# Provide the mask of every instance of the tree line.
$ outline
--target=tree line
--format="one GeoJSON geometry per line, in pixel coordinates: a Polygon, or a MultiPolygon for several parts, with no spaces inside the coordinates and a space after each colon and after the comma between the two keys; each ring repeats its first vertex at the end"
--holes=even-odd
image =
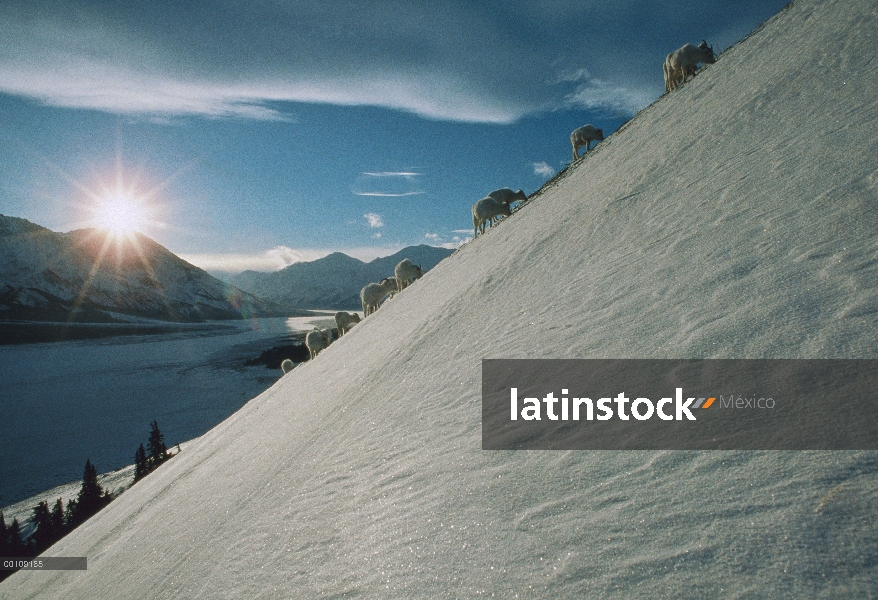
{"type": "MultiPolygon", "coordinates": [[[[21,558],[36,557],[111,502],[116,496],[100,485],[96,469],[88,459],[85,466],[81,488],[76,498],[70,499],[65,506],[61,497],[50,507],[48,501],[42,501],[32,509],[33,534],[26,541],[23,536],[21,525],[15,517],[11,524],[7,525],[2,511],[0,511],[0,557],[21,558]]],[[[159,428],[157,422],[153,421],[150,427],[150,432],[146,447],[141,443],[135,454],[134,484],[172,456],[164,442],[164,437],[159,428]]],[[[0,571],[0,582],[11,574],[15,571],[0,571]]]]}

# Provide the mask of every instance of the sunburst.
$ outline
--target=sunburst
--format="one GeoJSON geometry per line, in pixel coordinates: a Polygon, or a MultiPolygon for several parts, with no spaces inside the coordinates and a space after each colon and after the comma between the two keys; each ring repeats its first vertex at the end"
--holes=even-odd
{"type": "Polygon", "coordinates": [[[149,206],[139,198],[129,196],[122,192],[97,201],[92,208],[94,216],[93,223],[97,228],[106,230],[111,234],[117,237],[128,236],[143,229],[148,225],[149,217],[149,206]]]}
{"type": "Polygon", "coordinates": [[[114,177],[109,178],[112,183],[99,179],[91,185],[73,182],[85,199],[77,204],[83,217],[80,223],[95,231],[87,237],[97,240],[100,246],[87,277],[74,304],[70,319],[78,311],[102,265],[109,258],[116,257],[118,267],[125,256],[133,252],[148,278],[158,290],[161,286],[145,252],[138,234],[149,233],[154,229],[164,229],[168,226],[159,220],[162,207],[158,197],[170,180],[154,186],[146,185],[140,176],[126,173],[118,160],[114,177]]]}

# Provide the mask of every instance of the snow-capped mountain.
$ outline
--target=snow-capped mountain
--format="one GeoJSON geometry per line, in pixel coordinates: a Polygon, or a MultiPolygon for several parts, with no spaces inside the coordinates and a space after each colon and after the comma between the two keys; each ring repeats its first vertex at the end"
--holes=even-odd
{"type": "Polygon", "coordinates": [[[420,245],[406,248],[392,255],[376,259],[367,263],[338,252],[314,261],[296,263],[274,273],[247,271],[230,278],[230,282],[241,289],[271,301],[290,304],[299,308],[360,309],[359,291],[367,284],[394,275],[394,266],[406,257],[421,266],[426,272],[452,253],[452,250],[425,245],[420,245]]]}
{"type": "Polygon", "coordinates": [[[183,260],[143,234],[116,239],[99,230],[88,229],[57,233],[21,218],[0,215],[0,320],[73,321],[111,321],[132,317],[180,321],[239,318],[255,315],[283,316],[287,311],[282,306],[262,300],[221,281],[183,260]]]}

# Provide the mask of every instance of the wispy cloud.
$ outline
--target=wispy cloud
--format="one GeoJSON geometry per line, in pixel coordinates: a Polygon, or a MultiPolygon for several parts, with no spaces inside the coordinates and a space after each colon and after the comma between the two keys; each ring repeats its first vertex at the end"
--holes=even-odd
{"type": "Polygon", "coordinates": [[[565,107],[627,111],[642,106],[661,92],[661,60],[684,39],[695,40],[711,35],[703,23],[722,22],[725,32],[745,32],[781,7],[787,0],[743,0],[731,6],[722,2],[689,2],[668,13],[663,5],[624,0],[609,5],[555,0],[540,3],[512,0],[488,11],[482,3],[437,3],[426,0],[359,4],[355,10],[340,9],[336,3],[241,2],[221,0],[211,3],[139,3],[135,11],[125,3],[31,1],[0,3],[0,90],[58,106],[95,109],[127,114],[229,116],[250,119],[288,119],[288,114],[279,102],[327,103],[350,106],[378,106],[415,113],[429,119],[486,123],[510,123],[525,115],[565,107]],[[570,75],[562,75],[562,65],[574,65],[570,75]],[[670,32],[663,36],[645,34],[647,25],[653,32],[670,32]],[[587,27],[589,44],[578,43],[587,27]]]}
{"type": "Polygon", "coordinates": [[[417,195],[421,195],[427,192],[421,191],[413,191],[411,192],[396,193],[384,192],[355,192],[355,195],[361,196],[384,197],[403,197],[417,195]]]}
{"type": "Polygon", "coordinates": [[[379,228],[384,226],[384,223],[380,215],[373,213],[367,213],[363,215],[367,222],[371,228],[379,228]]]}
{"type": "Polygon", "coordinates": [[[420,173],[414,172],[396,172],[387,171],[383,172],[365,172],[361,175],[373,177],[401,177],[412,178],[416,177],[420,175],[420,173]]]}
{"type": "Polygon", "coordinates": [[[485,69],[460,43],[470,47],[480,20],[485,28],[492,25],[474,9],[457,9],[472,15],[461,28],[458,15],[422,1],[406,7],[365,5],[354,11],[338,10],[337,5],[218,2],[210,7],[184,3],[160,6],[143,3],[134,12],[122,6],[73,2],[60,6],[53,2],[37,0],[26,3],[0,3],[0,91],[36,98],[50,105],[103,110],[128,114],[230,116],[252,119],[286,118],[274,103],[279,101],[380,106],[411,112],[433,119],[467,122],[509,123],[528,111],[530,104],[486,88],[479,83],[485,69]]]}
{"type": "Polygon", "coordinates": [[[421,173],[413,171],[383,171],[379,172],[362,172],[351,190],[355,195],[373,197],[403,197],[426,194],[424,190],[420,189],[419,178],[421,173]]]}
{"type": "Polygon", "coordinates": [[[588,69],[582,68],[574,72],[561,76],[560,82],[572,84],[575,88],[564,97],[564,103],[569,107],[590,110],[603,110],[622,116],[633,116],[639,110],[650,104],[656,97],[651,89],[642,87],[634,88],[615,82],[593,76],[588,69]]]}
{"type": "MultiPolygon", "coordinates": [[[[448,239],[441,235],[436,233],[425,233],[425,238],[434,246],[451,249],[455,249],[459,247],[463,244],[472,239],[472,236],[463,236],[455,235],[448,239]]],[[[451,233],[469,233],[471,230],[457,230],[451,233]]]]}
{"type": "Polygon", "coordinates": [[[472,236],[454,236],[450,241],[444,242],[438,245],[441,247],[449,249],[454,249],[458,248],[462,245],[472,240],[472,236]]]}
{"type": "Polygon", "coordinates": [[[556,172],[554,168],[544,161],[532,163],[534,174],[547,178],[550,178],[555,175],[556,172]]]}

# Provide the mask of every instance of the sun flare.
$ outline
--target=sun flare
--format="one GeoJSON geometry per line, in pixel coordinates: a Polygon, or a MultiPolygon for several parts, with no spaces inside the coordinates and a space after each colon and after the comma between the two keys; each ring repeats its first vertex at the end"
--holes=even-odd
{"type": "Polygon", "coordinates": [[[131,197],[117,194],[98,201],[95,205],[93,222],[97,228],[104,229],[115,235],[129,235],[144,228],[147,220],[146,211],[142,203],[131,197]]]}

